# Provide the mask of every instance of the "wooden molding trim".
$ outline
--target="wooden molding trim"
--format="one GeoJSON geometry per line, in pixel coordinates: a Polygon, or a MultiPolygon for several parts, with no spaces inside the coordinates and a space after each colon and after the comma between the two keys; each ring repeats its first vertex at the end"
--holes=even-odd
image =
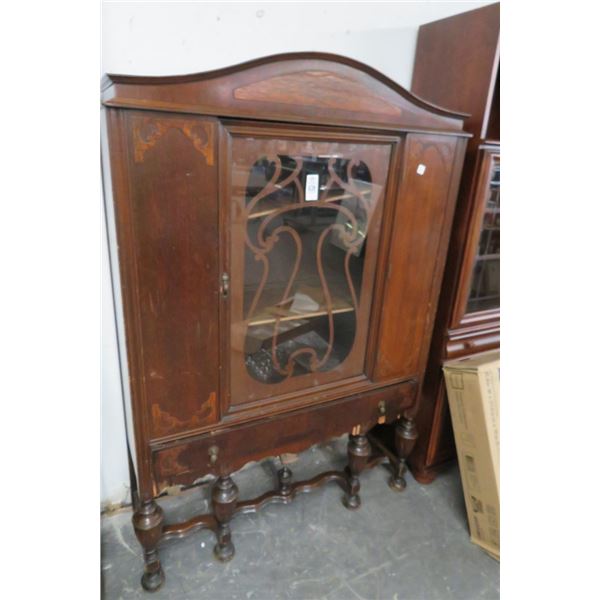
{"type": "Polygon", "coordinates": [[[378,71],[355,60],[332,54],[309,52],[273,55],[233,66],[203,73],[163,77],[107,74],[102,81],[102,102],[107,106],[193,113],[226,117],[239,117],[371,127],[419,127],[434,131],[462,131],[467,114],[447,110],[421,99],[378,71]]]}

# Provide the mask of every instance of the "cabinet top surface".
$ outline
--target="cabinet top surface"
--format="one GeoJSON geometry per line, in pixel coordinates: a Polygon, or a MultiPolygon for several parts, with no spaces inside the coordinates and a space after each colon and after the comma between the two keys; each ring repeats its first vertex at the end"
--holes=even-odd
{"type": "Polygon", "coordinates": [[[395,130],[427,130],[463,135],[463,122],[469,115],[447,110],[422,100],[376,70],[355,60],[335,55],[311,52],[283,54],[257,59],[234,66],[198,74],[152,77],[107,74],[102,81],[102,101],[105,106],[112,107],[191,113],[217,116],[395,130]]]}

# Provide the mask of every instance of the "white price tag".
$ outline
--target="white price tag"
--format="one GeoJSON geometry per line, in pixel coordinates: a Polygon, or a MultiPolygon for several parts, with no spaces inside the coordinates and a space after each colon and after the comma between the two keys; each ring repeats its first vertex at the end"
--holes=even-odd
{"type": "Polygon", "coordinates": [[[317,201],[319,196],[319,174],[309,174],[306,176],[305,191],[305,201],[317,201]]]}
{"type": "Polygon", "coordinates": [[[422,175],[424,174],[426,170],[426,167],[423,163],[419,164],[416,171],[418,175],[422,175]]]}

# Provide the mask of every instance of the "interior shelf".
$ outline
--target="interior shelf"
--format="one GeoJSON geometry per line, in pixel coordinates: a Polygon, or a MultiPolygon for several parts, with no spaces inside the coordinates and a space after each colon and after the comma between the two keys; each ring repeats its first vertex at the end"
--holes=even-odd
{"type": "MultiPolygon", "coordinates": [[[[305,284],[299,286],[297,292],[284,302],[278,301],[282,292],[281,288],[263,291],[263,298],[272,298],[272,304],[257,310],[248,323],[249,328],[274,323],[278,318],[280,322],[296,321],[315,318],[327,315],[329,312],[326,307],[324,295],[321,288],[316,285],[305,284]],[[312,300],[314,309],[302,311],[294,308],[294,303],[301,298],[300,295],[306,296],[312,300]]],[[[349,294],[344,292],[344,283],[329,281],[329,288],[331,299],[331,313],[337,314],[355,311],[349,300],[349,294]]],[[[245,291],[250,297],[254,295],[254,290],[245,291]]]]}

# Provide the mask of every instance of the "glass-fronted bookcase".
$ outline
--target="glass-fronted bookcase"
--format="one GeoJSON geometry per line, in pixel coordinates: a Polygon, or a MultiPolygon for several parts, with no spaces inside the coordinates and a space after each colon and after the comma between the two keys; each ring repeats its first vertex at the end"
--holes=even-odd
{"type": "Polygon", "coordinates": [[[488,161],[489,165],[486,170],[487,176],[487,185],[484,189],[485,197],[482,201],[479,237],[471,275],[471,280],[466,308],[467,314],[500,308],[500,160],[499,155],[493,153],[488,161]]]}

